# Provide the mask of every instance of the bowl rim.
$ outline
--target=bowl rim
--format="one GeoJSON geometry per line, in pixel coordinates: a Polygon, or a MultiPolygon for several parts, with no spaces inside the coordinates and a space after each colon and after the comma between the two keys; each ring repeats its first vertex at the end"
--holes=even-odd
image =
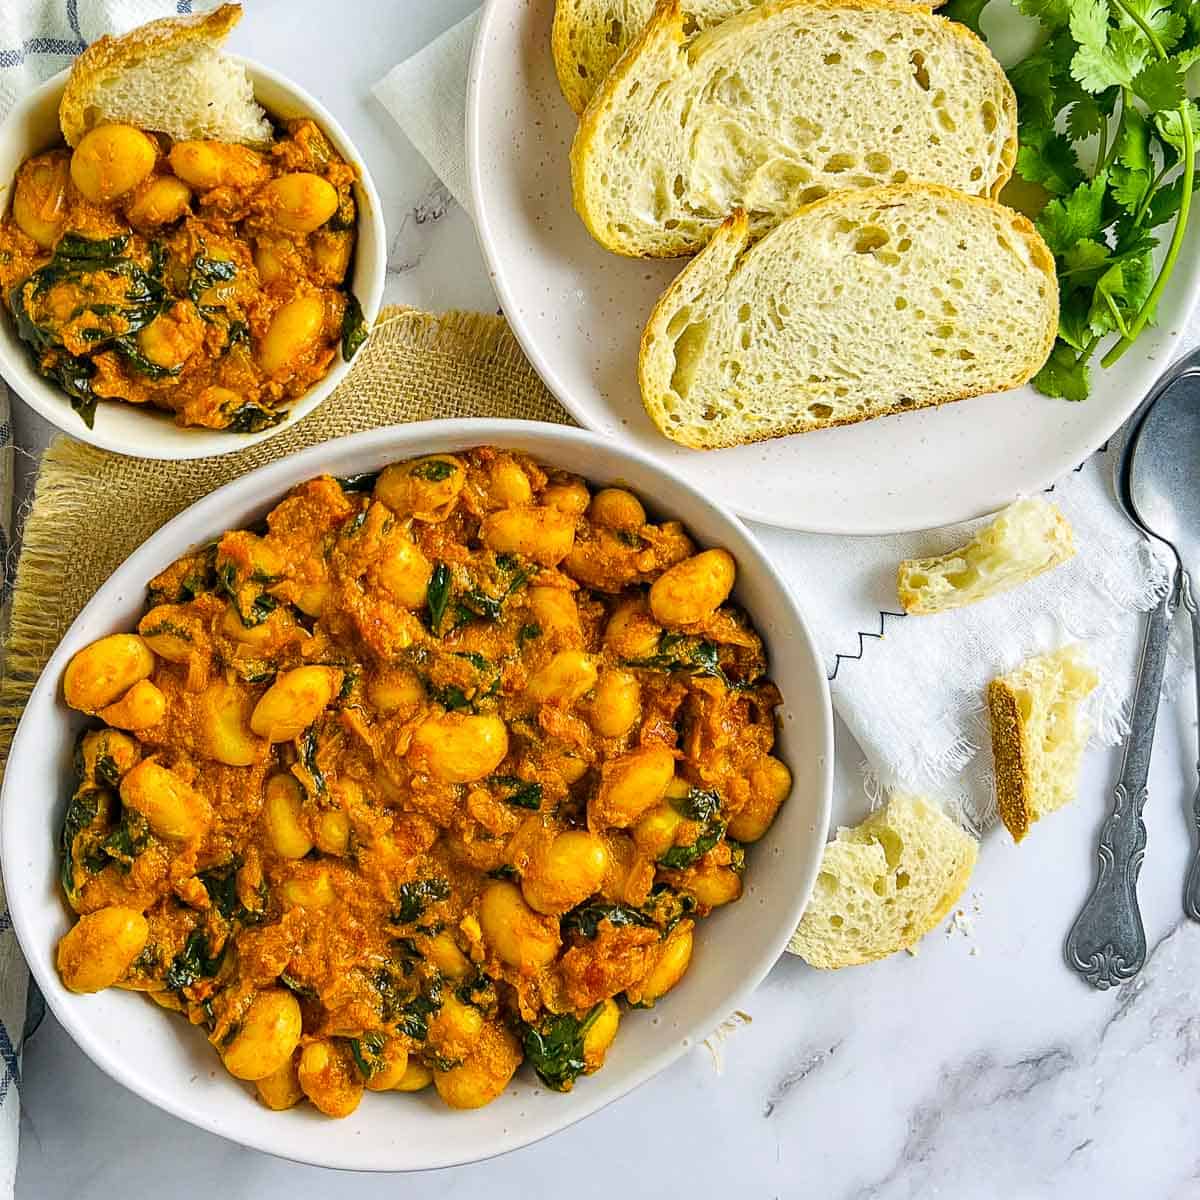
{"type": "MultiPolygon", "coordinates": [[[[654,1077],[712,1031],[707,1017],[662,1037],[658,1050],[640,1061],[616,1090],[585,1103],[558,1123],[531,1136],[508,1130],[494,1136],[482,1154],[466,1148],[414,1166],[354,1165],[347,1159],[332,1161],[280,1148],[279,1139],[252,1129],[233,1130],[215,1116],[190,1105],[186,1092],[169,1088],[129,1067],[92,1025],[56,976],[50,958],[43,958],[44,922],[38,916],[32,890],[19,885],[26,872],[8,814],[20,801],[12,764],[38,755],[38,730],[29,714],[40,703],[56,704],[59,681],[76,630],[109,605],[109,588],[116,574],[129,570],[141,579],[153,564],[184,551],[179,531],[199,525],[214,531],[225,528],[226,497],[236,496],[238,504],[273,501],[295,483],[319,474],[335,455],[361,458],[534,441],[540,445],[529,453],[552,465],[556,446],[566,443],[627,459],[670,482],[722,521],[737,540],[736,554],[741,564],[752,559],[755,569],[777,588],[787,609],[780,617],[778,638],[795,639],[811,664],[815,691],[809,723],[816,751],[812,767],[820,789],[814,800],[812,838],[825,842],[830,822],[834,751],[831,697],[819,649],[794,595],[754,535],[728,508],[707,498],[700,489],[648,457],[586,430],[542,422],[474,418],[431,421],[389,426],[335,439],[270,462],[222,486],[183,510],[146,539],[102,585],[75,618],[43,668],[13,736],[0,793],[0,869],[4,874],[14,933],[51,1010],[73,1041],[113,1080],[163,1110],[206,1131],[275,1156],[322,1166],[363,1171],[425,1170],[485,1160],[537,1142],[582,1120],[654,1077]]],[[[752,967],[719,1002],[723,1012],[739,1008],[779,959],[812,891],[819,869],[820,854],[813,856],[807,878],[800,877],[785,921],[752,967]]],[[[197,544],[189,532],[186,546],[197,544]]]]}
{"type": "MultiPolygon", "coordinates": [[[[34,371],[24,352],[10,353],[4,341],[0,339],[0,382],[6,382],[17,397],[59,430],[80,441],[125,456],[176,462],[233,453],[261,443],[289,428],[317,409],[345,379],[354,364],[338,358],[333,367],[291,405],[283,422],[254,434],[233,434],[226,431],[168,426],[188,439],[177,446],[169,443],[155,445],[158,427],[170,423],[170,415],[126,403],[122,406],[145,418],[146,439],[133,445],[128,438],[84,425],[61,390],[34,371]]],[[[289,95],[306,114],[311,116],[358,171],[356,186],[359,192],[355,262],[359,262],[363,247],[361,228],[367,224],[377,229],[373,256],[361,258],[366,288],[356,293],[369,329],[375,324],[381,310],[387,271],[387,232],[382,202],[366,159],[338,120],[315,96],[285,75],[252,58],[227,52],[226,57],[245,67],[257,99],[260,80],[289,95]]],[[[0,137],[63,90],[72,67],[67,67],[43,82],[17,102],[0,123],[0,137]]],[[[11,180],[0,181],[0,204],[7,213],[11,180]]],[[[24,157],[41,152],[36,147],[23,150],[24,157]]],[[[0,319],[12,323],[6,309],[0,319]]]]}

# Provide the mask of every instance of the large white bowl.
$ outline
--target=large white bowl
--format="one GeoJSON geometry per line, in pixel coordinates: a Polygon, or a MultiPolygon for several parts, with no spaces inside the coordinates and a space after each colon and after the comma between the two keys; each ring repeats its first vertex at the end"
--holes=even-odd
{"type": "MultiPolygon", "coordinates": [[[[176,426],[172,415],[149,406],[107,401],[98,404],[93,429],[88,429],[60,388],[36,372],[25,344],[19,340],[9,311],[0,312],[0,373],[23,399],[43,417],[72,436],[105,449],[137,457],[182,460],[232,452],[274,436],[314,410],[336,388],[351,368],[338,355],[330,372],[292,405],[283,422],[253,435],[176,426]]],[[[358,211],[357,242],[350,285],[361,304],[368,326],[374,323],[380,308],[386,273],[386,238],[382,205],[364,160],[334,117],[310,93],[263,65],[231,55],[246,68],[258,100],[274,118],[313,117],[341,156],[357,168],[359,177],[354,189],[358,211]]],[[[19,102],[0,126],[0,213],[7,212],[14,176],[21,163],[34,154],[62,143],[57,111],[69,72],[64,70],[19,102]]]]}
{"type": "Polygon", "coordinates": [[[744,998],[777,959],[802,912],[817,873],[829,819],[833,751],[829,694],[820,659],[802,614],[757,542],[734,516],[662,466],[587,431],[526,422],[470,420],[411,424],[343,438],[268,465],[214,492],[169,522],[120,566],[73,623],[36,685],[15,736],[0,796],[0,860],[14,927],[31,970],[57,1018],[87,1054],[114,1079],[156,1105],[211,1132],[274,1154],[326,1166],[372,1170],[426,1169],[476,1160],[528,1144],[589,1114],[648,1079],[713,1030],[744,998]],[[306,1107],[283,1113],[269,1112],[222,1068],[201,1033],[136,994],[114,990],[83,997],[65,991],[54,966],[55,945],[70,923],[58,879],[57,839],[71,782],[72,746],[84,720],[61,702],[62,672],[73,653],[99,636],[131,628],[143,611],[146,581],[181,554],[227,529],[258,521],[292,485],[323,472],[346,476],[420,453],[450,451],[487,443],[517,448],[601,484],[621,481],[648,500],[655,515],[680,517],[701,544],[726,546],[738,560],[737,600],[748,610],[766,642],[772,675],[783,692],[778,750],[794,770],[794,790],[768,835],[750,851],[744,898],[700,924],[692,967],[679,987],[650,1012],[629,1012],[604,1068],[565,1096],[547,1090],[524,1068],[501,1098],[478,1112],[454,1112],[429,1093],[412,1096],[368,1094],[354,1116],[331,1121],[306,1107]]]}

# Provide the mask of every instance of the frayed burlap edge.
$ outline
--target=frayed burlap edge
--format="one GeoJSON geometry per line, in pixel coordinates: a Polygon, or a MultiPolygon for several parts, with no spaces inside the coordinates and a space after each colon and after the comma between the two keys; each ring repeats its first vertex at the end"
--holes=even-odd
{"type": "Polygon", "coordinates": [[[571,423],[536,375],[501,317],[456,311],[435,315],[404,307],[385,308],[345,381],[316,411],[276,437],[231,455],[181,462],[136,459],[105,452],[60,434],[45,454],[25,526],[0,681],[0,770],[27,700],[48,658],[81,608],[120,563],[166,521],[215,488],[266,463],[336,437],[393,424],[439,418],[498,417],[571,423]]]}

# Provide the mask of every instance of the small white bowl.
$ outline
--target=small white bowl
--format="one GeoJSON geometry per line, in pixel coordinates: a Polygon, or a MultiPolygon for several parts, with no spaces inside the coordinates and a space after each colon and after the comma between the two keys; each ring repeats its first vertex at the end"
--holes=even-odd
{"type": "Polygon", "coordinates": [[[217,490],[166,524],[116,571],[74,622],[39,678],[16,733],[0,794],[0,860],[13,923],[27,961],[55,1016],[87,1054],[117,1082],[176,1116],[241,1144],[317,1165],[360,1170],[417,1170],[478,1160],[531,1143],[599,1109],[655,1075],[737,1009],[777,959],[800,917],[817,874],[829,823],[833,743],[829,693],[820,656],[794,599],[747,528],[693,485],[611,439],[573,428],[518,421],[467,420],[418,423],[338,439],[263,467],[217,490]],[[322,472],[348,476],[422,453],[460,450],[480,443],[517,448],[601,484],[620,481],[648,500],[656,516],[680,518],[701,545],[725,545],[738,561],[736,596],[765,638],[772,675],[783,693],[778,752],[794,771],[794,790],[765,839],[750,847],[745,896],[699,924],[692,966],[680,985],[649,1012],[628,1012],[603,1069],[564,1095],[546,1090],[525,1067],[499,1100],[480,1110],[455,1113],[430,1092],[410,1096],[368,1093],[352,1117],[328,1120],[307,1106],[277,1114],[257,1103],[252,1089],[228,1076],[201,1032],[135,994],[114,989],[83,997],[65,991],[54,965],[56,943],[70,924],[59,882],[57,844],[66,798],[71,790],[72,743],[85,720],[61,701],[61,676],[72,654],[100,636],[132,628],[142,612],[147,580],[191,547],[262,518],[290,487],[322,472]]]}
{"type": "MultiPolygon", "coordinates": [[[[172,414],[146,406],[106,400],[97,405],[94,427],[89,430],[60,388],[35,370],[26,345],[19,340],[11,315],[5,307],[0,313],[0,374],[35,411],[68,434],[102,448],[136,457],[183,460],[233,452],[272,437],[313,411],[341,382],[351,367],[338,355],[329,373],[294,403],[281,423],[253,435],[176,426],[172,414]]],[[[386,272],[386,238],[382,205],[364,160],[335,118],[311,94],[272,70],[250,60],[231,55],[246,68],[258,101],[276,118],[313,117],[341,156],[358,169],[355,197],[358,211],[357,241],[350,286],[361,304],[368,327],[374,323],[380,308],[386,272]]],[[[8,211],[12,184],[18,167],[30,156],[63,143],[58,121],[58,108],[69,71],[56,75],[17,104],[0,126],[0,214],[8,211]]]]}

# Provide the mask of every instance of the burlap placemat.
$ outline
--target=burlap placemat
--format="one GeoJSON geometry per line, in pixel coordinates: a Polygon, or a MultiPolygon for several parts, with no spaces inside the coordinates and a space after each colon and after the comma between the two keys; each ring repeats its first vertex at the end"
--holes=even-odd
{"type": "Polygon", "coordinates": [[[24,533],[0,685],[0,763],[4,758],[26,701],[46,661],[81,608],[118,565],[168,519],[221,485],[282,456],[344,435],[398,423],[437,418],[497,417],[572,423],[527,362],[502,317],[455,311],[438,316],[406,308],[385,308],[344,383],[316,411],[279,436],[237,453],[179,463],[121,457],[59,435],[45,454],[24,533]]]}

